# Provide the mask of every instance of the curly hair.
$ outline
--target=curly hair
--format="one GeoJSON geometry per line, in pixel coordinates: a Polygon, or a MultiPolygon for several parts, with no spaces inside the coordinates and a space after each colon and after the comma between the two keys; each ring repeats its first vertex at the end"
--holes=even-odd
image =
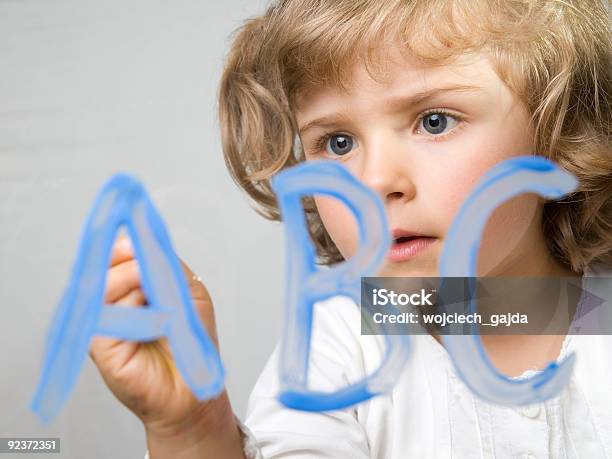
{"type": "MultiPolygon", "coordinates": [[[[272,3],[262,15],[248,20],[235,31],[219,88],[219,117],[225,161],[235,182],[248,193],[257,211],[268,219],[281,220],[270,180],[275,173],[305,160],[297,139],[298,131],[292,107],[309,88],[324,84],[346,89],[350,83],[350,63],[362,58],[370,75],[376,79],[384,75],[384,45],[399,43],[402,51],[435,65],[443,65],[463,53],[485,52],[500,79],[524,102],[530,113],[534,136],[535,154],[551,158],[579,179],[578,189],[563,200],[547,202],[544,207],[543,229],[551,255],[578,273],[591,263],[612,263],[612,154],[610,146],[612,91],[612,42],[610,30],[610,3],[605,0],[280,0],[272,3]]],[[[304,199],[306,217],[320,263],[328,264],[341,261],[342,257],[323,226],[312,198],[304,199]]]]}

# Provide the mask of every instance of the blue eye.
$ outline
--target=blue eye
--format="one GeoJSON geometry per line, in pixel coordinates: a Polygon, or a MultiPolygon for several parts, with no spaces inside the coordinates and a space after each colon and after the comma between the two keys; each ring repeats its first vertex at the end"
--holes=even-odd
{"type": "Polygon", "coordinates": [[[457,124],[457,120],[454,117],[441,112],[433,112],[425,115],[421,119],[421,127],[428,133],[433,135],[437,135],[443,133],[449,126],[449,124],[451,128],[457,124]]]}
{"type": "Polygon", "coordinates": [[[339,134],[330,136],[326,143],[326,150],[329,154],[334,155],[341,156],[345,155],[351,151],[354,143],[352,138],[350,136],[342,134],[339,134]]]}

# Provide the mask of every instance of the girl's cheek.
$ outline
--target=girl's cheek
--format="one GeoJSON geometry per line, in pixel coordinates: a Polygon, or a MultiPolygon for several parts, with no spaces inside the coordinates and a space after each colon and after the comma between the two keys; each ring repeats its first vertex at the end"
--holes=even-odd
{"type": "Polygon", "coordinates": [[[509,265],[520,263],[521,259],[526,260],[534,251],[539,242],[540,228],[540,213],[542,205],[538,197],[532,194],[525,194],[513,198],[501,205],[492,213],[487,222],[482,236],[478,260],[478,270],[481,275],[492,272],[503,265],[509,265]]]}
{"type": "MultiPolygon", "coordinates": [[[[501,205],[490,215],[483,232],[479,249],[477,275],[484,275],[520,253],[524,253],[537,235],[537,215],[541,205],[536,195],[520,195],[501,205]]],[[[458,162],[449,161],[447,172],[438,178],[435,182],[451,184],[445,190],[439,189],[432,207],[445,210],[433,218],[440,218],[440,226],[444,228],[445,238],[462,205],[486,173],[497,164],[519,153],[512,151],[511,144],[507,154],[492,154],[499,146],[483,144],[475,152],[470,161],[458,162]]],[[[433,196],[436,190],[432,190],[433,196]]]]}
{"type": "Polygon", "coordinates": [[[443,234],[439,234],[444,237],[450,228],[462,205],[473,190],[482,175],[487,169],[481,165],[467,166],[465,162],[452,163],[448,164],[435,176],[431,177],[428,181],[429,184],[437,184],[434,186],[424,184],[421,188],[423,192],[423,199],[427,201],[427,207],[432,210],[429,214],[432,219],[436,220],[436,228],[443,228],[443,234]]]}

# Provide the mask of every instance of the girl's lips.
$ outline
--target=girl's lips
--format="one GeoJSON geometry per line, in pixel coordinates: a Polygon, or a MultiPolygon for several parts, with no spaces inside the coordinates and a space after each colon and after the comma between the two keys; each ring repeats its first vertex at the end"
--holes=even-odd
{"type": "Polygon", "coordinates": [[[415,237],[405,241],[397,242],[393,243],[388,254],[388,260],[395,262],[399,262],[411,259],[412,258],[429,247],[437,238],[431,237],[423,237],[415,237]]]}

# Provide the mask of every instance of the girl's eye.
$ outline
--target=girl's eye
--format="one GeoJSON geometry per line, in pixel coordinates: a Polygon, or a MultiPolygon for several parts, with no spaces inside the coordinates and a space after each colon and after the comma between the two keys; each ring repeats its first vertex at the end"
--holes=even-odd
{"type": "Polygon", "coordinates": [[[459,121],[455,117],[443,112],[438,111],[428,113],[422,116],[419,125],[423,129],[428,133],[432,135],[438,135],[444,133],[448,127],[453,128],[457,125],[459,121]]]}
{"type": "Polygon", "coordinates": [[[330,136],[326,139],[322,139],[325,143],[325,148],[328,154],[338,156],[342,156],[347,154],[353,149],[354,143],[352,137],[344,134],[336,134],[330,136]]]}

